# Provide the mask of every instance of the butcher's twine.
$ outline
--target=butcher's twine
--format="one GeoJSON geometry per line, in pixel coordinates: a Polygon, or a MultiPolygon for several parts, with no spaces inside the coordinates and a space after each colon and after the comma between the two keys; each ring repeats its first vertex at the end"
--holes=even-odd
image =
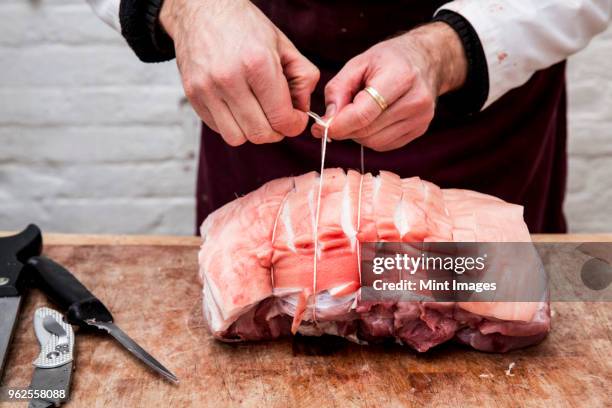
{"type": "Polygon", "coordinates": [[[317,302],[316,290],[317,278],[318,245],[318,231],[320,212],[321,197],[324,178],[324,170],[329,127],[333,119],[333,117],[326,121],[321,120],[317,121],[324,129],[323,137],[322,137],[320,177],[317,197],[315,217],[314,236],[314,250],[313,285],[313,321],[316,326],[317,320],[316,316],[317,302]]]}
{"type": "MultiPolygon", "coordinates": [[[[317,283],[317,264],[319,252],[318,249],[318,232],[322,189],[324,181],[324,174],[325,162],[329,128],[334,117],[331,117],[329,120],[325,121],[318,115],[312,112],[308,112],[309,116],[313,117],[316,122],[324,128],[324,132],[322,138],[320,176],[316,205],[314,235],[314,245],[313,288],[313,322],[316,326],[317,320],[316,316],[317,304],[317,293],[316,289],[317,283]]],[[[365,170],[364,161],[364,147],[360,144],[360,160],[361,174],[358,199],[357,233],[360,229],[361,207],[361,201],[364,171],[365,170]]],[[[361,248],[357,241],[357,255],[359,278],[361,283],[361,248]]]]}
{"type": "MultiPolygon", "coordinates": [[[[307,112],[308,115],[314,119],[316,123],[322,126],[324,130],[323,136],[321,142],[321,154],[320,177],[317,196],[315,216],[314,234],[313,279],[312,291],[313,297],[313,322],[316,326],[317,320],[316,316],[317,304],[317,293],[316,289],[317,283],[317,272],[318,250],[319,243],[318,240],[318,231],[322,191],[324,179],[324,173],[327,143],[331,141],[328,137],[329,128],[333,119],[333,117],[326,121],[322,119],[319,115],[313,112],[307,112]]],[[[358,201],[357,234],[360,230],[361,210],[361,202],[363,183],[363,177],[365,172],[364,157],[364,147],[360,144],[360,163],[361,175],[359,188],[358,201]]],[[[271,240],[273,246],[275,238],[277,227],[282,210],[290,192],[288,192],[282,200],[273,225],[271,240]]],[[[359,280],[361,283],[361,249],[358,241],[357,243],[357,253],[359,280]]],[[[271,270],[271,280],[272,288],[274,288],[274,264],[272,261],[271,270]]]]}

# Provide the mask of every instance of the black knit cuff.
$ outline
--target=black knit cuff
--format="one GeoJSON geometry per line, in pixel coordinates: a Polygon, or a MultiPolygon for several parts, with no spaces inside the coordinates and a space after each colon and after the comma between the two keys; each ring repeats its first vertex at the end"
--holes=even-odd
{"type": "Polygon", "coordinates": [[[486,58],[481,42],[475,30],[468,20],[459,14],[448,10],[442,10],[434,17],[433,21],[438,21],[446,23],[456,31],[462,41],[466,55],[468,64],[468,70],[465,84],[462,88],[442,96],[439,100],[456,112],[467,114],[472,114],[480,111],[488,98],[489,90],[489,76],[486,58]]]}
{"type": "Polygon", "coordinates": [[[174,46],[173,41],[163,29],[159,21],[159,14],[164,0],[121,0],[119,16],[121,25],[122,35],[139,58],[144,62],[160,62],[170,60],[175,57],[174,46]]]}

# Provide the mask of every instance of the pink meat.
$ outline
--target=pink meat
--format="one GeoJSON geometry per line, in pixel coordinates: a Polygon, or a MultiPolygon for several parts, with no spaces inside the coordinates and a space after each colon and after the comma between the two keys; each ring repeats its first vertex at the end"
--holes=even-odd
{"type": "MultiPolygon", "coordinates": [[[[452,339],[484,351],[505,351],[537,343],[550,331],[550,311],[546,300],[539,302],[418,302],[390,301],[385,303],[365,302],[360,299],[360,242],[530,242],[530,236],[523,219],[522,207],[504,202],[497,198],[468,190],[446,190],[416,177],[403,179],[390,172],[382,172],[377,176],[338,169],[325,169],[323,179],[316,251],[314,240],[317,195],[320,177],[316,172],[271,181],[257,190],[226,205],[209,216],[201,227],[203,242],[199,258],[204,297],[204,313],[210,329],[217,338],[228,341],[272,339],[298,332],[308,335],[334,334],[362,343],[390,340],[406,344],[421,352],[452,339]]],[[[521,276],[509,276],[510,282],[520,286],[521,276]]]]}

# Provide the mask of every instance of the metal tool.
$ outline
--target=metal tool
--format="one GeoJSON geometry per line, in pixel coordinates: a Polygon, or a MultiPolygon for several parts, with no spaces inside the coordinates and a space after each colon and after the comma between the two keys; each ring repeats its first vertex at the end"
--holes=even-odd
{"type": "Polygon", "coordinates": [[[28,258],[38,255],[42,252],[42,236],[39,228],[34,225],[29,225],[26,229],[17,235],[0,238],[0,379],[4,367],[9,345],[16,323],[23,291],[26,285],[26,275],[23,271],[24,265],[28,258]]]}
{"type": "Polygon", "coordinates": [[[36,275],[38,286],[58,304],[62,309],[66,310],[66,319],[68,323],[84,327],[95,328],[107,332],[135,356],[151,368],[169,380],[178,383],[177,377],[148,353],[114,324],[112,315],[102,302],[98,299],[73,275],[66,269],[49,258],[42,256],[34,256],[26,262],[36,275]]]}
{"type": "Polygon", "coordinates": [[[30,402],[29,408],[45,408],[59,405],[69,399],[73,363],[74,341],[74,333],[72,327],[63,321],[63,316],[58,312],[50,308],[42,307],[36,310],[34,317],[34,329],[41,351],[33,363],[35,367],[30,387],[35,396],[30,402]]]}

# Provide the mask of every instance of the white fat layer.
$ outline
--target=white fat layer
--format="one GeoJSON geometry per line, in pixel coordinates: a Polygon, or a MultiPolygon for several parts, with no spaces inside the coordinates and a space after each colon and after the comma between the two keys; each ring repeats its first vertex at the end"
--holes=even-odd
{"type": "Polygon", "coordinates": [[[216,303],[215,305],[213,300],[212,305],[209,305],[210,300],[212,297],[208,289],[206,284],[204,284],[202,289],[203,299],[202,303],[204,316],[206,321],[210,327],[212,331],[216,331],[216,327],[222,325],[219,314],[216,312],[214,317],[210,307],[217,308],[216,303]]]}
{"type": "Polygon", "coordinates": [[[296,294],[302,292],[303,288],[281,288],[275,287],[274,289],[273,287],[272,295],[275,297],[279,298],[283,298],[287,296],[296,294]]]}
{"type": "Polygon", "coordinates": [[[311,217],[311,221],[314,231],[315,225],[315,216],[316,211],[315,206],[316,206],[315,199],[315,193],[314,186],[313,184],[313,188],[310,189],[307,196],[308,205],[310,212],[311,217]]]}
{"type": "Polygon", "coordinates": [[[344,233],[349,239],[351,243],[351,250],[354,251],[356,243],[357,231],[353,223],[353,203],[351,202],[349,176],[346,177],[346,182],[343,188],[342,199],[341,224],[342,229],[344,233]]]}
{"type": "Polygon", "coordinates": [[[430,190],[422,180],[421,183],[421,184],[423,192],[423,202],[427,208],[428,204],[429,206],[430,198],[430,190]]]}
{"type": "MultiPolygon", "coordinates": [[[[316,186],[318,186],[318,183],[314,183],[308,194],[308,204],[310,211],[313,236],[318,233],[317,229],[316,220],[316,204],[317,206],[316,199],[316,186]]],[[[320,260],[322,253],[321,245],[319,245],[315,248],[317,257],[320,260]]],[[[320,182],[321,176],[316,180],[320,182]]],[[[313,243],[315,242],[313,237],[313,243]]]]}
{"type": "Polygon", "coordinates": [[[335,296],[339,293],[343,292],[346,288],[354,284],[352,283],[354,282],[347,282],[347,283],[335,287],[329,290],[329,294],[333,296],[335,296]]]}
{"type": "Polygon", "coordinates": [[[308,336],[320,336],[325,334],[344,337],[348,340],[358,344],[368,344],[367,342],[362,340],[358,338],[356,332],[348,334],[341,334],[338,328],[338,322],[332,321],[327,321],[325,322],[319,322],[315,325],[302,325],[298,328],[298,332],[303,335],[308,336]]]}
{"type": "Polygon", "coordinates": [[[410,226],[408,221],[403,199],[404,199],[404,194],[402,193],[400,200],[399,200],[394,212],[394,222],[395,226],[398,231],[401,239],[410,230],[410,226]]]}
{"type": "Polygon", "coordinates": [[[213,217],[207,217],[200,227],[200,232],[202,239],[202,245],[205,243],[208,236],[209,231],[212,225],[212,221],[211,221],[213,217]]]}
{"type": "MultiPolygon", "coordinates": [[[[316,303],[317,317],[324,318],[328,313],[337,317],[344,311],[348,313],[353,307],[357,292],[341,297],[332,296],[327,290],[317,293],[315,302],[309,302],[304,313],[304,320],[312,320],[313,312],[312,314],[313,306],[316,303]]],[[[284,313],[290,316],[295,316],[296,309],[302,289],[296,287],[294,290],[288,289],[284,289],[285,296],[279,297],[280,301],[280,306],[284,313]]]]}
{"type": "MultiPolygon", "coordinates": [[[[228,318],[224,318],[211,290],[211,286],[205,282],[203,289],[203,312],[205,319],[213,333],[220,334],[224,332],[246,312],[255,305],[245,306],[228,318]]],[[[327,313],[335,318],[341,317],[344,311],[348,317],[356,305],[358,292],[344,297],[335,297],[326,292],[322,292],[317,295],[317,316],[324,318],[327,313]]],[[[275,290],[274,296],[278,298],[265,318],[270,319],[277,315],[283,314],[294,316],[299,294],[302,289],[296,288],[279,291],[275,290]]],[[[315,325],[307,323],[312,320],[312,305],[309,305],[304,315],[304,323],[297,330],[304,335],[320,335],[324,334],[339,335],[337,321],[320,321],[315,325]]],[[[352,341],[363,344],[354,334],[350,334],[347,338],[352,341]]]]}
{"type": "Polygon", "coordinates": [[[250,305],[233,311],[232,315],[225,315],[219,307],[215,293],[218,295],[218,291],[212,283],[207,279],[205,279],[203,287],[203,302],[204,314],[212,332],[222,332],[228,329],[250,305]]]}
{"type": "Polygon", "coordinates": [[[373,203],[376,203],[378,194],[382,183],[382,179],[381,179],[380,175],[379,175],[374,178],[373,191],[373,203]]]}
{"type": "Polygon", "coordinates": [[[281,220],[285,229],[286,234],[286,238],[287,244],[290,250],[295,253],[297,252],[295,245],[295,234],[292,223],[290,207],[290,203],[286,202],[282,209],[281,216],[281,220]]]}
{"type": "MultiPolygon", "coordinates": [[[[203,281],[203,299],[205,316],[210,327],[213,332],[221,332],[227,330],[239,317],[253,306],[253,305],[264,299],[260,299],[255,302],[238,307],[228,309],[220,307],[226,302],[221,301],[224,298],[219,289],[209,277],[208,265],[201,265],[203,281]]],[[[232,264],[223,264],[220,269],[229,270],[232,264]]],[[[224,257],[222,262],[231,262],[229,257],[224,257]]]]}

